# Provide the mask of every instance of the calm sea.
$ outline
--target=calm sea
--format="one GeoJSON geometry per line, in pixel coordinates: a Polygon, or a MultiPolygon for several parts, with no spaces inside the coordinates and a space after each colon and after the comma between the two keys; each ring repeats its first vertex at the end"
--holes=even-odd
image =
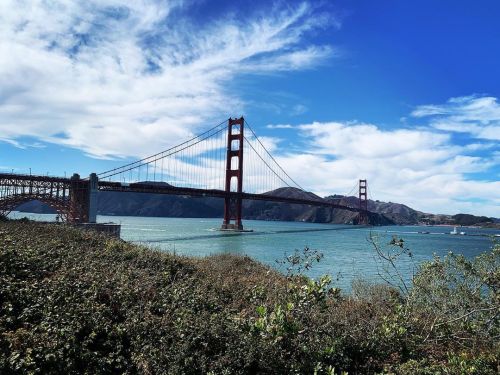
{"type": "MultiPolygon", "coordinates": [[[[399,262],[401,272],[410,277],[414,265],[432,258],[434,254],[442,256],[451,251],[472,257],[492,248],[492,236],[500,234],[499,230],[467,228],[456,228],[459,232],[464,231],[467,235],[452,235],[453,227],[406,226],[362,227],[342,225],[268,221],[244,221],[244,227],[254,232],[237,233],[219,232],[221,219],[171,218],[98,216],[98,222],[112,222],[121,224],[121,236],[124,240],[187,256],[204,256],[212,254],[227,253],[245,255],[272,266],[283,269],[276,261],[305,247],[320,251],[325,256],[307,272],[310,277],[317,277],[324,274],[330,274],[334,280],[334,284],[349,291],[351,283],[356,277],[374,281],[380,280],[378,273],[384,273],[383,265],[377,261],[373,245],[369,240],[370,236],[375,237],[381,249],[388,250],[388,244],[394,235],[404,239],[406,247],[410,249],[413,258],[403,256],[399,262]]],[[[37,220],[54,221],[56,215],[43,215],[14,212],[10,215],[17,218],[25,216],[37,220]]]]}

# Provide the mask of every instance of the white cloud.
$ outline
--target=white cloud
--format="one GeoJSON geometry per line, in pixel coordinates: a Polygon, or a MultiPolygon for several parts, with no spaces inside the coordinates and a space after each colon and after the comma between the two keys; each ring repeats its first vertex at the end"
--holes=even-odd
{"type": "Polygon", "coordinates": [[[295,7],[289,6],[252,17],[248,15],[244,23],[232,17],[221,17],[222,21],[200,26],[186,18],[178,18],[189,5],[182,1],[147,0],[143,1],[95,0],[83,2],[74,0],[30,1],[3,0],[0,6],[0,138],[14,144],[23,136],[77,148],[94,157],[142,156],[178,143],[210,125],[216,119],[242,114],[244,104],[239,96],[228,91],[228,83],[239,74],[302,69],[320,63],[333,54],[330,46],[301,45],[305,35],[317,27],[324,27],[324,20],[317,25],[313,8],[305,2],[295,7]]]}
{"type": "Polygon", "coordinates": [[[420,118],[426,117],[430,118],[430,123],[434,128],[445,131],[455,132],[468,133],[477,138],[500,141],[500,105],[495,97],[481,96],[470,96],[458,97],[449,99],[447,103],[439,105],[425,105],[417,107],[412,113],[412,116],[420,118]]]}
{"type": "Polygon", "coordinates": [[[306,113],[308,110],[307,106],[306,106],[302,104],[298,104],[292,107],[291,115],[296,116],[306,113]]]}
{"type": "Polygon", "coordinates": [[[289,124],[268,124],[266,127],[269,129],[291,129],[295,127],[289,124]]]}
{"type": "Polygon", "coordinates": [[[393,156],[397,157],[425,147],[433,148],[441,145],[447,141],[449,137],[445,135],[427,132],[399,129],[392,131],[383,131],[374,125],[368,124],[347,124],[335,122],[327,123],[318,123],[314,123],[300,126],[305,135],[313,139],[315,153],[319,153],[339,155],[355,155],[362,158],[369,157],[389,157],[393,156]]]}
{"type": "Polygon", "coordinates": [[[277,160],[291,176],[295,177],[301,185],[320,195],[345,194],[352,191],[358,179],[367,178],[371,198],[407,204],[411,207],[427,212],[438,213],[451,213],[466,212],[485,215],[499,216],[500,208],[500,180],[471,180],[466,177],[468,173],[485,172],[499,164],[498,158],[476,156],[469,154],[481,147],[476,144],[461,146],[452,144],[450,135],[431,129],[399,129],[385,130],[373,124],[347,123],[334,122],[326,123],[315,122],[298,126],[301,130],[306,146],[307,153],[281,155],[277,160]]]}
{"type": "MultiPolygon", "coordinates": [[[[262,74],[308,68],[322,63],[335,54],[335,49],[328,45],[307,45],[304,41],[309,32],[327,23],[306,1],[295,7],[273,8],[265,14],[247,15],[245,23],[232,16],[221,17],[222,21],[202,26],[182,16],[189,5],[183,1],[149,0],[135,1],[113,0],[69,0],[35,1],[3,0],[0,4],[0,142],[7,142],[18,147],[36,147],[37,143],[25,144],[23,136],[76,148],[94,157],[145,156],[181,142],[222,118],[243,114],[244,104],[241,97],[228,89],[232,80],[242,73],[262,74]]],[[[401,202],[423,211],[453,213],[461,211],[498,216],[500,204],[498,173],[490,179],[471,181],[466,173],[486,172],[500,163],[495,141],[500,140],[500,106],[496,98],[484,96],[451,98],[446,104],[419,106],[411,113],[412,117],[429,119],[430,128],[384,130],[372,124],[330,122],[305,124],[297,127],[289,124],[267,125],[271,129],[299,128],[305,140],[304,152],[278,156],[277,161],[303,186],[319,194],[347,193],[359,178],[368,178],[373,198],[401,202]],[[475,141],[462,147],[452,144],[453,132],[461,132],[490,142],[475,141]],[[475,155],[483,150],[492,150],[490,157],[475,155]]],[[[209,174],[215,161],[207,159],[196,175],[209,174]]],[[[264,143],[272,152],[282,139],[264,138],[264,143]]],[[[255,174],[253,183],[272,177],[255,174]]],[[[298,113],[307,108],[297,106],[294,110],[298,113]]],[[[214,176],[214,187],[219,178],[214,176]]]]}

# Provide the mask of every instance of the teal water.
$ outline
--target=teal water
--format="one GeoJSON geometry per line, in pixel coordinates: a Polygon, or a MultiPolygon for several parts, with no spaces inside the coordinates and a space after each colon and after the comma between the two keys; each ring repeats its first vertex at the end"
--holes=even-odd
{"type": "MultiPolygon", "coordinates": [[[[276,261],[283,259],[285,255],[307,247],[322,252],[325,257],[308,272],[308,276],[315,277],[329,273],[337,286],[349,291],[352,280],[361,278],[373,281],[381,281],[378,273],[383,271],[369,239],[370,235],[376,236],[379,243],[385,250],[393,235],[403,238],[407,247],[412,251],[413,259],[405,256],[399,261],[401,271],[407,280],[411,277],[413,266],[432,258],[433,254],[442,256],[451,251],[472,257],[490,249],[492,245],[492,236],[500,234],[499,230],[468,228],[458,228],[458,231],[465,231],[468,235],[453,235],[449,234],[453,227],[443,226],[436,227],[404,226],[360,227],[345,225],[318,224],[295,222],[260,221],[244,220],[245,229],[250,229],[254,232],[238,233],[219,232],[220,219],[172,218],[98,216],[98,222],[112,222],[121,224],[121,236],[124,240],[187,256],[204,256],[212,254],[227,253],[246,255],[266,264],[283,269],[276,261]]],[[[51,221],[55,219],[55,215],[42,215],[13,212],[10,216],[17,217],[27,216],[33,219],[51,221]]]]}

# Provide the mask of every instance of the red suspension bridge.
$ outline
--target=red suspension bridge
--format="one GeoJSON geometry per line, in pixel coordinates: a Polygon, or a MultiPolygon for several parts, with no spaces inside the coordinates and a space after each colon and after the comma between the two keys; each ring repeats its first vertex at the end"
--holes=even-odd
{"type": "Polygon", "coordinates": [[[221,230],[243,230],[242,217],[242,200],[255,200],[328,207],[356,212],[355,224],[369,224],[374,214],[368,211],[367,180],[359,180],[358,189],[358,201],[354,204],[347,204],[340,198],[326,201],[311,193],[304,194],[302,199],[279,195],[276,190],[282,187],[292,187],[306,192],[280,165],[265,145],[265,141],[258,138],[249,124],[242,117],[224,121],[201,134],[190,139],[176,146],[142,159],[98,174],[93,173],[87,178],[82,178],[76,173],[70,178],[0,173],[0,215],[7,215],[23,202],[34,200],[38,200],[54,208],[62,218],[71,223],[95,223],[97,212],[97,195],[99,191],[134,192],[201,197],[214,197],[224,199],[224,217],[221,230]]]}

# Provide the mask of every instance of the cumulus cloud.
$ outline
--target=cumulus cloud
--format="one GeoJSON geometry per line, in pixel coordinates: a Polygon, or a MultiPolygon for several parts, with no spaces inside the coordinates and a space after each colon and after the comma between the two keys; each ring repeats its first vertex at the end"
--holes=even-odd
{"type": "Polygon", "coordinates": [[[425,105],[417,107],[412,113],[412,117],[423,118],[429,118],[431,125],[435,128],[440,130],[453,132],[468,133],[477,138],[496,141],[500,140],[500,105],[495,97],[474,95],[470,96],[458,97],[449,99],[447,103],[438,105],[425,105]]]}
{"type": "Polygon", "coordinates": [[[280,155],[277,160],[303,186],[320,195],[356,193],[355,184],[360,178],[368,178],[370,198],[407,204],[412,207],[427,212],[454,213],[465,212],[498,216],[500,205],[500,181],[496,179],[471,180],[467,177],[469,173],[484,173],[499,165],[499,160],[493,156],[479,156],[473,153],[482,148],[477,143],[463,146],[453,144],[451,135],[430,128],[422,129],[383,129],[375,124],[331,122],[326,123],[315,122],[298,126],[308,153],[280,155]]]}
{"type": "Polygon", "coordinates": [[[243,113],[244,102],[227,87],[238,74],[303,69],[320,63],[332,55],[332,47],[325,45],[302,45],[303,38],[316,27],[324,27],[325,22],[315,23],[315,11],[307,2],[281,9],[275,7],[265,14],[249,15],[244,24],[229,16],[202,26],[185,16],[189,3],[182,1],[148,0],[143,1],[91,0],[83,2],[74,0],[32,1],[3,0],[0,6],[0,139],[15,144],[24,136],[80,149],[94,157],[142,156],[178,143],[217,119],[243,113]]]}

